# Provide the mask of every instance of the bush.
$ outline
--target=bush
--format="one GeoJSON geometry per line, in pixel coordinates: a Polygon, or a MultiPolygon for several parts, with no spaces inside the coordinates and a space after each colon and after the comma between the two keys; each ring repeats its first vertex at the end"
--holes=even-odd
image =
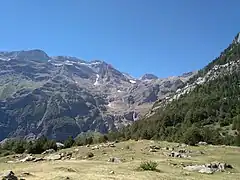
{"type": "Polygon", "coordinates": [[[145,161],[147,162],[142,162],[140,165],[140,169],[146,171],[157,171],[157,166],[159,165],[155,162],[151,161],[145,161]]]}
{"type": "Polygon", "coordinates": [[[195,127],[192,127],[190,128],[184,133],[183,138],[183,142],[189,145],[194,145],[198,143],[199,141],[203,141],[203,137],[202,136],[199,128],[195,127]]]}
{"type": "Polygon", "coordinates": [[[69,136],[71,137],[68,137],[68,139],[64,141],[64,147],[67,148],[68,148],[72,147],[75,142],[76,141],[72,138],[74,137],[69,136]]]}

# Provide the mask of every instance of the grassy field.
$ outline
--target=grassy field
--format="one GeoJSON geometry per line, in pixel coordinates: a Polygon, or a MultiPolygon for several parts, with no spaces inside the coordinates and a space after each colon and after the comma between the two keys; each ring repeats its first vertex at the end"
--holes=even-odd
{"type": "Polygon", "coordinates": [[[93,145],[89,147],[85,147],[85,146],[62,150],[62,151],[73,152],[73,159],[66,160],[20,163],[6,163],[6,161],[12,160],[12,156],[1,158],[0,161],[0,173],[6,170],[12,170],[17,176],[21,176],[25,171],[31,174],[23,176],[26,180],[30,179],[33,180],[55,180],[68,179],[77,180],[81,179],[98,180],[104,180],[108,179],[117,180],[179,180],[225,180],[229,179],[234,180],[240,180],[240,148],[224,146],[210,146],[212,145],[197,147],[185,147],[180,149],[192,150],[191,157],[187,158],[170,158],[164,154],[170,151],[164,150],[158,150],[158,152],[149,152],[149,145],[157,145],[161,147],[173,147],[177,145],[173,143],[148,141],[147,140],[135,141],[130,141],[115,143],[116,147],[109,147],[92,150],[93,145]],[[206,164],[214,161],[225,162],[233,166],[232,170],[224,172],[217,172],[211,175],[196,173],[198,172],[189,172],[183,169],[180,164],[206,164]],[[137,170],[141,162],[148,160],[156,161],[158,164],[157,168],[159,172],[145,171],[141,171],[137,170]],[[108,162],[109,157],[115,157],[119,158],[123,161],[119,163],[108,162]],[[85,159],[84,158],[88,152],[92,152],[95,156],[93,158],[85,159]]]}

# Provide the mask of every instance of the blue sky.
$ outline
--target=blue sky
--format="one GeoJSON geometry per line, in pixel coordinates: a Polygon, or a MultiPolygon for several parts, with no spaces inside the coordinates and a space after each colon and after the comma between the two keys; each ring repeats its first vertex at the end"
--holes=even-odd
{"type": "Polygon", "coordinates": [[[192,70],[196,70],[202,67],[219,55],[222,50],[227,47],[234,37],[240,30],[240,15],[239,10],[240,4],[240,0],[131,0],[2,0],[0,7],[0,50],[12,50],[41,49],[50,55],[66,55],[79,57],[86,60],[93,60],[98,59],[103,60],[111,64],[121,71],[129,73],[136,77],[138,77],[145,73],[154,73],[160,77],[164,77],[181,74],[192,70]]]}

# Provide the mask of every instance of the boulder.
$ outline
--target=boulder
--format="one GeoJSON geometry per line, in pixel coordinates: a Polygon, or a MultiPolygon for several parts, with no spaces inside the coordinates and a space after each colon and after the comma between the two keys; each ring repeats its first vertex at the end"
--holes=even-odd
{"type": "Polygon", "coordinates": [[[212,174],[217,171],[223,171],[227,169],[225,168],[232,168],[232,166],[225,163],[224,163],[215,162],[211,163],[203,165],[193,165],[184,167],[183,169],[190,171],[196,171],[200,173],[211,174],[212,174]]]}
{"type": "Polygon", "coordinates": [[[99,149],[99,146],[97,145],[91,148],[92,150],[99,149]]]}
{"type": "Polygon", "coordinates": [[[121,159],[120,159],[116,157],[110,157],[108,161],[108,162],[121,163],[122,162],[121,159]]]}
{"type": "Polygon", "coordinates": [[[169,155],[168,153],[168,156],[173,157],[181,158],[185,158],[190,157],[186,154],[184,154],[177,152],[172,151],[169,155]]]}
{"type": "Polygon", "coordinates": [[[61,149],[65,147],[64,144],[60,143],[61,142],[56,142],[56,145],[58,149],[61,149]]]}
{"type": "Polygon", "coordinates": [[[44,159],[42,158],[37,158],[32,161],[35,162],[44,161],[44,159]]]}
{"type": "Polygon", "coordinates": [[[157,150],[155,149],[150,149],[149,152],[157,152],[157,150]]]}
{"type": "Polygon", "coordinates": [[[55,153],[55,150],[53,149],[49,149],[45,151],[41,154],[45,155],[43,154],[48,154],[55,153]]]}
{"type": "Polygon", "coordinates": [[[198,145],[204,145],[204,146],[208,144],[209,143],[205,142],[200,141],[199,143],[198,141],[198,145]]]}
{"type": "Polygon", "coordinates": [[[200,141],[200,143],[199,141],[197,145],[201,146],[205,146],[209,143],[205,142],[200,141]]]}
{"type": "Polygon", "coordinates": [[[204,168],[206,167],[203,165],[190,165],[192,166],[187,166],[183,168],[184,170],[191,171],[199,171],[204,168]]]}
{"type": "Polygon", "coordinates": [[[77,149],[74,149],[74,152],[79,152],[79,149],[75,148],[77,149]]]}
{"type": "Polygon", "coordinates": [[[86,155],[86,158],[90,158],[94,157],[94,154],[92,152],[88,152],[86,155]]]}
{"type": "Polygon", "coordinates": [[[205,167],[203,168],[198,171],[199,173],[208,174],[212,174],[216,171],[214,169],[205,167]]]}
{"type": "Polygon", "coordinates": [[[72,154],[74,153],[70,152],[62,152],[60,155],[62,160],[71,159],[72,158],[72,154]]]}
{"type": "Polygon", "coordinates": [[[24,158],[19,161],[22,162],[33,161],[35,158],[33,156],[29,155],[24,158]]]}
{"type": "Polygon", "coordinates": [[[57,154],[52,154],[54,155],[50,155],[44,158],[44,159],[49,160],[59,160],[63,157],[61,155],[57,154]]]}
{"type": "Polygon", "coordinates": [[[150,149],[154,149],[159,150],[161,148],[159,146],[155,145],[150,145],[150,149]]]}
{"type": "Polygon", "coordinates": [[[13,171],[9,170],[5,172],[4,172],[2,176],[2,180],[18,180],[18,179],[15,175],[13,171]]]}
{"type": "Polygon", "coordinates": [[[110,174],[115,174],[115,172],[114,171],[110,171],[110,174]]]}

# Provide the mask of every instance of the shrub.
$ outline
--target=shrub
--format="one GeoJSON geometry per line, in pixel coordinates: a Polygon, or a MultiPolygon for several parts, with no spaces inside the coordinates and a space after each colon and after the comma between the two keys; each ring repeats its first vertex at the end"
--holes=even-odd
{"type": "Polygon", "coordinates": [[[151,161],[145,161],[147,162],[142,162],[140,165],[140,169],[146,171],[157,171],[157,166],[159,165],[155,162],[151,161]]]}
{"type": "Polygon", "coordinates": [[[186,130],[186,131],[183,136],[183,142],[189,145],[194,145],[198,143],[198,142],[203,140],[203,138],[201,134],[200,129],[198,127],[194,127],[194,126],[190,128],[186,130]]]}
{"type": "Polygon", "coordinates": [[[68,148],[72,147],[75,142],[72,136],[68,137],[68,139],[64,141],[64,147],[67,148],[68,148]]]}

